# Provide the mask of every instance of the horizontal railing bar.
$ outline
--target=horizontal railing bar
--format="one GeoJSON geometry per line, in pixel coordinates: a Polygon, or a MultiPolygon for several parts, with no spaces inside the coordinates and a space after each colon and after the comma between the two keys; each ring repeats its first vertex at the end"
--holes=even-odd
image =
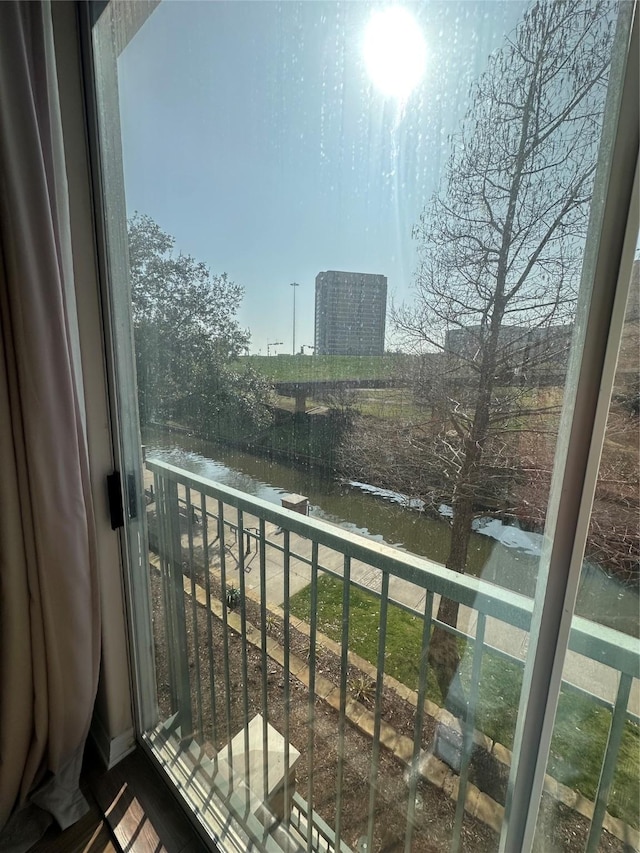
{"type": "MultiPolygon", "coordinates": [[[[570,693],[593,702],[593,704],[603,708],[608,711],[612,711],[614,707],[614,703],[588,691],[569,681],[563,679],[561,688],[562,692],[570,693]]],[[[630,722],[638,722],[638,717],[630,712],[626,712],[630,722]]]]}
{"type": "MultiPolygon", "coordinates": [[[[586,699],[607,710],[612,711],[614,706],[613,702],[595,694],[569,681],[562,679],[562,688],[563,691],[572,693],[586,699]]],[[[515,656],[511,653],[485,642],[484,645],[485,651],[490,655],[523,668],[525,661],[521,658],[515,656]]],[[[629,721],[636,724],[640,724],[640,717],[628,710],[627,715],[629,721]]],[[[470,642],[474,642],[474,637],[465,633],[455,629],[456,634],[464,638],[470,642]]],[[[438,626],[447,630],[451,630],[451,626],[434,619],[433,624],[438,626]]]]}
{"type": "MultiPolygon", "coordinates": [[[[321,571],[373,596],[382,602],[391,602],[413,616],[422,617],[421,611],[372,588],[321,564],[318,558],[320,545],[344,557],[345,561],[355,559],[368,566],[380,569],[386,577],[392,576],[403,579],[428,595],[439,594],[451,597],[479,613],[479,625],[488,616],[520,628],[531,618],[532,601],[518,594],[470,576],[456,573],[427,559],[409,554],[380,543],[373,543],[325,522],[299,515],[158,461],[149,460],[147,466],[154,474],[158,504],[159,536],[162,518],[171,502],[173,531],[173,562],[177,561],[177,548],[186,548],[178,517],[178,506],[183,504],[186,509],[193,620],[196,625],[193,522],[198,520],[194,517],[190,489],[202,496],[201,510],[203,526],[210,517],[217,520],[222,552],[225,528],[234,531],[239,545],[238,558],[241,592],[245,594],[245,533],[248,555],[252,538],[260,545],[261,590],[261,645],[263,661],[263,704],[266,694],[266,600],[264,594],[266,579],[266,546],[312,567],[312,615],[317,613],[317,574],[321,571]],[[286,538],[293,533],[305,538],[311,544],[313,557],[309,559],[267,538],[265,527],[267,521],[280,527],[286,538]],[[226,507],[237,509],[237,525],[225,519],[226,507]],[[246,528],[242,514],[257,519],[260,527],[246,528]],[[206,509],[207,496],[217,502],[218,516],[206,509]],[[186,499],[179,498],[177,486],[184,487],[186,499]]],[[[580,655],[619,671],[628,682],[628,691],[616,705],[568,681],[562,680],[562,690],[580,696],[615,714],[619,730],[628,721],[640,725],[640,718],[627,708],[632,680],[640,678],[640,664],[637,639],[575,615],[568,647],[580,655]]],[[[476,645],[477,671],[481,655],[486,653],[522,667],[525,661],[480,639],[479,647],[474,636],[433,619],[430,623],[476,645]]],[[[310,772],[307,811],[307,850],[311,849],[314,835],[329,842],[334,831],[327,825],[328,836],[319,830],[313,812],[313,776],[310,772]]],[[[315,619],[311,616],[310,699],[314,695],[313,684],[315,673],[315,619]]],[[[195,708],[200,732],[202,714],[199,666],[196,662],[195,676],[198,700],[195,708]]],[[[247,668],[246,615],[242,611],[243,667],[247,668]]],[[[383,668],[379,658],[376,711],[379,705],[383,668]]],[[[247,683],[243,687],[245,726],[248,719],[247,683]]],[[[245,731],[245,766],[248,759],[248,731],[245,731]]],[[[374,744],[379,744],[379,721],[377,716],[374,744]]],[[[373,783],[370,796],[371,816],[375,803],[373,783]]],[[[373,839],[373,824],[371,820],[367,836],[370,844],[373,839]]],[[[455,825],[459,825],[463,817],[459,806],[455,825]]],[[[267,716],[265,712],[263,743],[265,749],[267,716]]],[[[313,749],[311,745],[308,764],[313,768],[313,749]]],[[[224,558],[222,554],[221,579],[225,577],[224,558]]],[[[372,770],[375,781],[377,763],[374,756],[372,770]]],[[[479,673],[475,672],[474,684],[479,682],[479,673]]],[[[310,705],[310,720],[313,716],[313,705],[310,705]]],[[[603,790],[609,785],[606,775],[603,790]]],[[[262,786],[267,787],[266,776],[262,786]]]]}
{"type": "MultiPolygon", "coordinates": [[[[573,694],[590,701],[595,705],[611,712],[614,707],[614,703],[571,682],[563,679],[562,684],[562,691],[573,694]]],[[[526,661],[484,641],[483,645],[485,652],[490,655],[523,668],[526,661]]],[[[441,628],[470,643],[475,643],[475,636],[440,621],[434,617],[431,621],[432,626],[441,628]]],[[[422,619],[422,614],[409,606],[395,600],[390,596],[389,601],[413,615],[417,615],[422,619]]],[[[380,593],[365,586],[356,581],[350,579],[349,584],[380,598],[380,593]]],[[[640,725],[640,716],[627,709],[626,716],[627,721],[635,725],[640,725]]],[[[333,570],[324,568],[319,564],[318,570],[342,579],[342,575],[333,570]]],[[[298,560],[298,555],[290,551],[291,556],[298,560]]]]}
{"type": "MultiPolygon", "coordinates": [[[[613,702],[589,691],[569,681],[562,679],[562,691],[579,696],[608,711],[612,711],[614,707],[613,702]]],[[[484,649],[487,654],[523,668],[524,660],[484,641],[484,649]]],[[[435,616],[432,620],[432,626],[441,628],[470,643],[475,643],[475,636],[440,621],[435,616]]],[[[389,596],[389,601],[409,613],[422,617],[421,613],[407,605],[397,601],[389,596]]],[[[380,598],[380,593],[365,586],[356,581],[350,580],[349,584],[380,598]]],[[[628,722],[640,726],[640,716],[627,709],[626,715],[628,722]]],[[[342,575],[333,570],[324,568],[319,564],[318,571],[330,574],[342,580],[342,575]]],[[[298,560],[298,555],[290,551],[291,556],[298,560]]]]}
{"type": "Polygon", "coordinates": [[[146,460],[147,468],[171,481],[200,490],[213,499],[220,500],[251,515],[257,515],[274,524],[347,556],[411,582],[417,586],[447,597],[513,625],[528,630],[531,618],[532,601],[524,596],[475,577],[458,573],[425,558],[404,553],[384,543],[374,542],[325,522],[296,513],[191,473],[159,460],[146,460]]]}
{"type": "MultiPolygon", "coordinates": [[[[613,707],[613,703],[570,682],[563,680],[563,685],[567,690],[590,700],[596,704],[611,711],[613,707]]],[[[523,659],[495,646],[485,643],[485,648],[490,654],[522,667],[524,663],[523,659]]],[[[466,641],[473,641],[474,637],[459,629],[434,619],[433,624],[466,641]]],[[[421,615],[420,610],[390,596],[389,601],[399,608],[411,615],[421,615]]],[[[379,598],[379,592],[356,580],[350,579],[350,585],[379,598]]],[[[343,576],[337,571],[318,563],[319,571],[336,578],[342,580],[343,576]]],[[[311,565],[311,560],[304,555],[290,550],[290,555],[303,564],[311,565]]],[[[285,549],[279,543],[265,538],[265,542],[275,551],[284,553],[285,549]]],[[[245,528],[243,532],[249,537],[259,542],[261,538],[259,533],[255,533],[245,528]]],[[[640,725],[640,717],[628,711],[628,720],[640,725]]],[[[228,521],[222,521],[225,525],[235,532],[239,530],[238,526],[228,521]]],[[[206,516],[217,519],[216,514],[208,511],[206,516]]],[[[179,498],[179,502],[186,503],[183,499],[179,498]]],[[[588,654],[580,653],[587,657],[592,657],[588,654]]],[[[584,620],[588,624],[597,624],[584,620]]]]}
{"type": "Polygon", "coordinates": [[[579,616],[574,615],[569,642],[569,649],[591,659],[604,664],[615,670],[624,672],[636,679],[640,678],[640,667],[639,642],[637,638],[579,616]]]}
{"type": "MultiPolygon", "coordinates": [[[[613,703],[567,681],[562,681],[564,685],[572,692],[592,700],[597,704],[609,710],[613,709],[613,703]]],[[[485,643],[485,647],[490,654],[522,667],[524,664],[524,660],[498,647],[485,643]]],[[[433,624],[466,641],[474,641],[473,636],[459,629],[434,619],[433,624]]],[[[421,611],[415,607],[389,596],[389,601],[408,614],[421,616],[421,611]]],[[[350,579],[349,585],[380,599],[380,592],[356,580],[350,579]]],[[[324,573],[342,581],[343,576],[340,572],[327,566],[319,564],[317,568],[324,573]]],[[[312,561],[304,555],[291,551],[290,553],[297,561],[310,566],[312,561]]],[[[272,550],[284,553],[283,547],[276,542],[266,539],[272,550]]],[[[260,535],[252,532],[245,528],[247,536],[259,541],[260,535]]],[[[633,722],[640,722],[640,718],[629,712],[629,719],[633,722]]],[[[238,530],[231,522],[224,522],[233,529],[238,530]]],[[[215,518],[215,514],[208,514],[215,518]]]]}
{"type": "MultiPolygon", "coordinates": [[[[441,627],[453,635],[468,641],[473,641],[473,637],[460,629],[434,619],[434,625],[441,627]]],[[[389,595],[389,601],[408,614],[421,616],[420,610],[389,595]]],[[[349,585],[380,599],[380,592],[354,579],[350,579],[349,585]]],[[[343,575],[338,571],[318,562],[318,571],[335,578],[343,581],[343,575]]],[[[487,644],[487,648],[493,651],[498,655],[517,663],[522,664],[522,659],[517,658],[497,648],[487,644]]],[[[288,554],[300,563],[312,566],[312,560],[304,555],[289,549],[288,554]]],[[[265,542],[274,551],[284,554],[288,551],[277,542],[265,537],[265,542]]],[[[247,537],[255,539],[258,544],[261,540],[260,533],[254,533],[251,529],[241,528],[247,537]]],[[[223,524],[235,533],[240,530],[237,524],[223,519],[223,524]]],[[[217,516],[213,513],[208,511],[207,516],[217,520],[217,516]]],[[[178,498],[179,502],[185,502],[178,498]]],[[[426,588],[424,592],[430,592],[426,588]]]]}
{"type": "MultiPolygon", "coordinates": [[[[169,480],[200,491],[209,496],[274,524],[347,556],[406,580],[421,588],[452,599],[477,611],[528,631],[534,600],[473,576],[458,573],[425,558],[404,553],[384,543],[373,542],[322,521],[298,514],[174,466],[160,460],[147,459],[147,469],[169,480]]],[[[637,639],[576,615],[569,641],[570,650],[636,678],[640,677],[640,665],[637,639]]]]}
{"type": "MultiPolygon", "coordinates": [[[[575,615],[575,625],[578,632],[573,640],[570,639],[570,648],[577,653],[610,666],[614,669],[620,669],[611,660],[610,648],[596,658],[590,653],[590,649],[584,652],[584,642],[591,643],[588,626],[595,625],[606,630],[613,630],[575,615]]],[[[593,694],[569,682],[562,682],[573,691],[586,697],[594,699],[596,703],[611,710],[614,706],[611,702],[593,694]]],[[[523,660],[499,648],[487,644],[486,648],[494,655],[522,666],[523,660]]],[[[435,620],[433,625],[438,625],[461,639],[472,640],[472,636],[461,630],[435,620]]],[[[390,596],[389,599],[395,606],[412,615],[421,614],[418,609],[390,596]]],[[[350,585],[379,598],[380,594],[364,584],[352,579],[350,585]]],[[[318,570],[341,580],[342,575],[337,571],[318,563],[318,570]]],[[[291,556],[303,564],[311,566],[311,560],[304,555],[291,551],[291,556]]],[[[273,551],[284,553],[284,549],[279,543],[272,540],[266,540],[273,551]]],[[[246,528],[242,531],[250,538],[260,541],[260,534],[246,528]]],[[[636,656],[635,673],[630,673],[633,677],[640,678],[639,665],[636,656]]],[[[231,522],[223,521],[231,530],[237,533],[240,529],[231,522]]],[[[640,722],[640,717],[629,713],[630,720],[640,722]]],[[[215,513],[207,512],[208,517],[217,518],[215,513]]],[[[619,652],[620,645],[614,650],[619,652]]],[[[186,503],[180,497],[179,502],[186,503]]]]}
{"type": "MultiPolygon", "coordinates": [[[[442,628],[453,635],[466,641],[473,641],[474,637],[460,629],[434,619],[432,624],[442,628]]],[[[401,610],[413,616],[421,616],[421,612],[416,608],[390,596],[389,601],[401,610]]],[[[380,592],[354,579],[349,579],[349,585],[380,599],[380,592]]],[[[318,562],[318,571],[335,578],[343,581],[343,575],[338,571],[318,562]]],[[[523,661],[497,648],[487,644],[487,648],[496,654],[521,665],[523,661]]],[[[288,549],[289,555],[305,565],[312,566],[312,560],[304,555],[288,549]]],[[[287,549],[276,542],[265,537],[265,542],[273,550],[286,555],[287,549]]],[[[238,531],[240,528],[232,523],[223,519],[223,524],[233,531],[238,531]]],[[[259,542],[261,537],[243,527],[244,532],[249,536],[259,542]]],[[[218,519],[214,513],[207,512],[208,517],[218,519]]],[[[430,592],[427,588],[425,592],[430,592]]]]}

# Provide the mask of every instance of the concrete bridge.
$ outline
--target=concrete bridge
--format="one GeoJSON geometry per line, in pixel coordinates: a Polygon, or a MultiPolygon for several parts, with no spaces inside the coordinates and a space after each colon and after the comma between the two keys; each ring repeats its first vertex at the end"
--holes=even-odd
{"type": "Polygon", "coordinates": [[[284,381],[273,382],[273,387],[278,395],[295,398],[295,413],[302,413],[306,412],[306,403],[307,397],[314,399],[320,399],[326,395],[338,393],[343,390],[356,389],[368,389],[397,387],[400,383],[397,379],[368,379],[343,379],[284,381]]]}
{"type": "MultiPolygon", "coordinates": [[[[419,398],[421,390],[423,395],[430,395],[433,388],[443,384],[454,390],[473,388],[478,379],[475,374],[452,374],[443,376],[438,372],[439,364],[432,361],[422,375],[381,379],[369,378],[279,381],[272,382],[272,386],[278,395],[295,399],[295,413],[302,413],[306,411],[306,398],[318,399],[350,389],[372,389],[405,387],[413,381],[419,398]]],[[[504,377],[503,381],[505,385],[524,387],[563,387],[566,377],[566,371],[538,371],[532,370],[528,375],[504,377]]]]}

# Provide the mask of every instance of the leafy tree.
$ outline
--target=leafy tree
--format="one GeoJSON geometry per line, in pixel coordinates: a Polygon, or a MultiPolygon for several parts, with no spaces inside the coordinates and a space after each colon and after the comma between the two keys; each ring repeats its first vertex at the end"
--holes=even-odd
{"type": "MultiPolygon", "coordinates": [[[[556,331],[572,318],[579,280],[607,83],[613,24],[613,5],[589,0],[534,3],[470,92],[470,110],[453,142],[443,184],[414,229],[421,257],[415,285],[416,303],[397,312],[397,326],[418,350],[441,352],[441,382],[437,392],[442,428],[436,431],[441,445],[424,451],[444,461],[452,481],[452,528],[447,567],[465,572],[473,518],[490,469],[494,469],[509,430],[522,427],[528,409],[526,387],[535,384],[543,370],[555,366],[567,349],[568,330],[556,331]]],[[[449,691],[459,660],[455,639],[443,629],[434,633],[430,655],[444,695],[449,691]]],[[[438,618],[450,625],[457,624],[458,603],[442,600],[438,618]]],[[[452,710],[460,711],[461,696],[450,698],[452,710]]]]}
{"type": "Polygon", "coordinates": [[[190,256],[174,252],[174,239],[165,233],[150,217],[137,214],[129,221],[128,229],[135,347],[140,415],[142,424],[176,421],[188,426],[209,437],[247,436],[269,422],[269,385],[250,368],[237,368],[237,359],[248,347],[250,334],[239,326],[236,315],[243,295],[243,289],[229,280],[226,274],[213,275],[207,267],[190,256]]]}

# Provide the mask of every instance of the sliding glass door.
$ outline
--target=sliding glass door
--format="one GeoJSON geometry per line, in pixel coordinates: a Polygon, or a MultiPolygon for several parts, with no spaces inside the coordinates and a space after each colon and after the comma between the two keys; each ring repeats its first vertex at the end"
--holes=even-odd
{"type": "Polygon", "coordinates": [[[632,2],[452,2],[385,4],[362,2],[165,2],[113,2],[99,8],[92,29],[100,186],[127,521],[128,574],[140,741],[176,785],[201,826],[224,849],[348,851],[615,851],[638,846],[639,697],[638,688],[638,198],[631,195],[638,153],[636,9],[632,2]]]}

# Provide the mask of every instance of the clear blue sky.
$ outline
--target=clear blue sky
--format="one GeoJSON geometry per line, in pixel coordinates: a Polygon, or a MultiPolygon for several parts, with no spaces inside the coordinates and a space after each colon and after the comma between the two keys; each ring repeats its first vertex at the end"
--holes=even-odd
{"type": "Polygon", "coordinates": [[[276,2],[272,0],[200,2],[164,0],[118,59],[127,209],[147,214],[176,239],[176,248],[207,263],[214,272],[225,272],[246,289],[239,321],[252,332],[252,351],[266,353],[267,342],[282,341],[279,352],[292,352],[292,281],[297,281],[296,346],[313,343],[314,280],[320,270],[335,269],[379,273],[388,276],[389,301],[409,301],[417,257],[411,230],[440,181],[450,148],[449,135],[456,130],[468,107],[469,83],[484,70],[489,53],[499,47],[522,16],[523,3],[512,1],[406,3],[422,31],[427,50],[426,73],[403,107],[380,94],[371,83],[363,62],[362,37],[373,10],[386,5],[363,2],[276,2]]]}

